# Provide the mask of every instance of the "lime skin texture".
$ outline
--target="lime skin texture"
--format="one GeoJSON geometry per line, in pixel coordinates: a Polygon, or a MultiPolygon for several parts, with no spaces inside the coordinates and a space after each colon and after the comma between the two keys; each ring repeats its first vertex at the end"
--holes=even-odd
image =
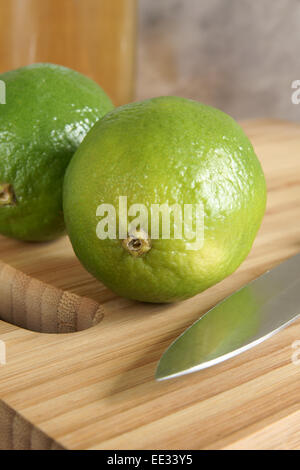
{"type": "Polygon", "coordinates": [[[62,206],[62,189],[64,174],[68,163],[86,134],[100,118],[113,108],[110,99],[95,82],[73,70],[53,64],[34,64],[0,75],[6,86],[6,105],[0,105],[0,234],[28,241],[44,241],[51,240],[61,235],[65,230],[62,206]]]}
{"type": "Polygon", "coordinates": [[[88,134],[74,156],[66,172],[64,184],[64,210],[67,230],[76,255],[88,271],[119,295],[132,299],[148,302],[172,302],[186,299],[207,289],[235,271],[249,253],[265,212],[266,200],[266,185],[262,168],[250,142],[239,125],[229,116],[219,110],[191,100],[172,96],[155,98],[123,106],[108,113],[88,134]],[[112,204],[118,213],[119,196],[127,196],[128,207],[134,203],[145,204],[149,211],[152,204],[202,204],[204,212],[204,243],[199,249],[189,250],[189,239],[160,239],[149,240],[148,249],[136,256],[124,247],[124,240],[107,238],[101,240],[97,237],[96,228],[99,219],[96,215],[97,207],[102,204],[112,204]]]}

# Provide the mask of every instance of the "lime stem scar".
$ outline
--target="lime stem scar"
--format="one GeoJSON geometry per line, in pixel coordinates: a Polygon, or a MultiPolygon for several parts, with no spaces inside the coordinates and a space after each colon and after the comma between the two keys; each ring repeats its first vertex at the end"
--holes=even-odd
{"type": "Polygon", "coordinates": [[[136,231],[133,233],[128,235],[128,237],[122,241],[122,245],[124,249],[128,251],[131,255],[135,257],[139,257],[143,255],[148,252],[151,248],[151,241],[148,236],[147,233],[142,230],[138,230],[140,231],[136,231]]]}
{"type": "Polygon", "coordinates": [[[12,185],[8,183],[0,183],[0,207],[3,206],[13,206],[16,204],[16,200],[14,190],[12,185]]]}

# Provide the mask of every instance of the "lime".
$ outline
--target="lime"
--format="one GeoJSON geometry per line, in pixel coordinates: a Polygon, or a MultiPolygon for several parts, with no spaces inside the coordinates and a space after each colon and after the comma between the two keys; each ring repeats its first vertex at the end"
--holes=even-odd
{"type": "Polygon", "coordinates": [[[64,222],[62,208],[62,185],[65,170],[71,158],[88,131],[107,112],[113,108],[111,101],[100,87],[90,79],[74,71],[61,66],[49,64],[36,64],[2,74],[0,78],[6,85],[6,104],[0,105],[0,233],[9,236],[28,241],[50,240],[62,234],[64,230],[64,222]]]}
{"type": "Polygon", "coordinates": [[[170,302],[188,298],[219,282],[234,271],[249,253],[264,214],[266,202],[266,185],[262,169],[250,142],[238,124],[229,116],[218,110],[194,101],[176,97],[161,97],[123,106],[107,114],[88,134],[74,156],[66,172],[64,186],[64,206],[66,226],[75,252],[87,270],[118,294],[133,299],[150,302],[170,302]],[[167,207],[169,212],[169,230],[165,228],[168,218],[163,215],[162,207],[167,207]],[[197,227],[202,225],[202,236],[197,237],[197,227]],[[183,216],[186,207],[191,208],[187,218],[183,216]],[[182,209],[180,218],[173,207],[182,209]],[[148,221],[143,211],[144,206],[148,215],[148,221]],[[140,223],[135,225],[136,218],[140,223]]]}

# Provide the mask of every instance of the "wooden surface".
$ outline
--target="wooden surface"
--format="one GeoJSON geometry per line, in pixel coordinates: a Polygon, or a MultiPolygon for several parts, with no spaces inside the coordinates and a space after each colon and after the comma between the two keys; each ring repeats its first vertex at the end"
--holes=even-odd
{"type": "Polygon", "coordinates": [[[29,276],[7,264],[0,261],[0,318],[5,321],[20,327],[28,329],[32,331],[48,333],[69,333],[84,330],[96,325],[102,321],[104,314],[104,307],[97,302],[89,298],[76,295],[76,294],[68,292],[29,276]]]}
{"type": "Polygon", "coordinates": [[[286,258],[300,251],[300,125],[275,121],[259,120],[245,124],[245,129],[253,142],[263,165],[267,178],[269,196],[266,216],[250,256],[232,276],[204,293],[185,302],[166,306],[141,304],[119,298],[96,281],[79,265],[66,238],[50,244],[25,244],[1,238],[0,257],[4,262],[56,287],[89,297],[104,304],[105,316],[99,324],[87,330],[68,334],[42,334],[21,329],[0,321],[0,340],[5,341],[7,352],[7,364],[0,367],[0,448],[134,449],[259,449],[300,448],[300,367],[292,363],[292,343],[300,338],[300,320],[261,345],[227,362],[195,374],[160,383],[154,382],[154,373],[157,361],[170,342],[205,311],[236,289],[286,258]]]}
{"type": "Polygon", "coordinates": [[[137,0],[34,0],[0,0],[0,73],[36,62],[50,62],[66,66],[85,74],[99,83],[110,96],[116,105],[124,104],[132,100],[134,93],[135,79],[137,9],[137,0]]]}

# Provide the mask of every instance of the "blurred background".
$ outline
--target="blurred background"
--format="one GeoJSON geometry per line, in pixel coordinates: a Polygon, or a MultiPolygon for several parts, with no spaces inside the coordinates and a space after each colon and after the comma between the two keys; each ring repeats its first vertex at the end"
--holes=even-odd
{"type": "Polygon", "coordinates": [[[156,95],[173,94],[195,99],[219,108],[239,119],[267,116],[296,120],[300,120],[300,106],[291,103],[291,84],[293,80],[300,79],[300,0],[211,0],[207,1],[191,0],[140,0],[139,23],[138,67],[137,98],[142,99],[156,95]]]}
{"type": "Polygon", "coordinates": [[[274,117],[300,121],[300,107],[291,102],[291,82],[300,78],[300,0],[294,0],[122,0],[0,0],[0,72],[35,62],[53,62],[74,68],[98,81],[118,105],[134,100],[138,100],[160,95],[179,95],[201,101],[219,108],[239,119],[258,117],[274,117]]]}

